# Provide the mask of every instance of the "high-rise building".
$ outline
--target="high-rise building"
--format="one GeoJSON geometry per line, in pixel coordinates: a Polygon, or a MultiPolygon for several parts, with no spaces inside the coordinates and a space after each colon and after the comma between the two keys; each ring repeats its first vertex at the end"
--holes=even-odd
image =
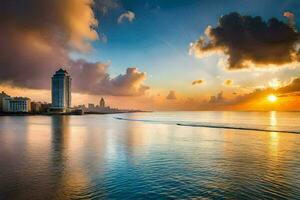
{"type": "Polygon", "coordinates": [[[58,69],[52,77],[52,103],[51,110],[54,111],[62,112],[66,112],[70,109],[71,105],[71,78],[67,71],[62,69],[58,69]]]}
{"type": "Polygon", "coordinates": [[[103,98],[101,98],[100,103],[100,107],[103,108],[105,107],[105,102],[103,98]]]}

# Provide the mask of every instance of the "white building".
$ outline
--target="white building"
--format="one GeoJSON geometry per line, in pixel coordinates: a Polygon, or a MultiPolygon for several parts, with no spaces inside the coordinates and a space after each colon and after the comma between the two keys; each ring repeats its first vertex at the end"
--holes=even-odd
{"type": "Polygon", "coordinates": [[[13,97],[15,98],[9,97],[4,97],[3,100],[3,112],[12,112],[16,113],[19,112],[30,112],[31,110],[31,100],[29,98],[23,97],[13,97]]]}
{"type": "Polygon", "coordinates": [[[10,97],[10,96],[6,94],[6,93],[2,91],[0,94],[0,112],[4,111],[3,110],[3,104],[4,98],[10,97]]]}
{"type": "Polygon", "coordinates": [[[67,71],[62,69],[60,69],[53,75],[52,80],[52,102],[51,111],[62,112],[67,112],[71,107],[71,78],[67,71]]]}

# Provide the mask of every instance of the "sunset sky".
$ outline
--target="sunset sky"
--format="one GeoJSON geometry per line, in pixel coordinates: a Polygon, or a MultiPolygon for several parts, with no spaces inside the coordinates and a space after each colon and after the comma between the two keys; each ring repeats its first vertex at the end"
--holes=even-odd
{"type": "Polygon", "coordinates": [[[297,29],[300,25],[300,0],[220,0],[216,1],[202,0],[55,0],[48,1],[32,0],[5,0],[0,2],[0,68],[0,89],[13,96],[28,96],[34,101],[51,101],[50,86],[51,77],[58,68],[62,67],[68,70],[72,77],[72,105],[98,103],[101,97],[105,97],[108,104],[113,107],[152,110],[300,110],[300,35],[297,29]]]}

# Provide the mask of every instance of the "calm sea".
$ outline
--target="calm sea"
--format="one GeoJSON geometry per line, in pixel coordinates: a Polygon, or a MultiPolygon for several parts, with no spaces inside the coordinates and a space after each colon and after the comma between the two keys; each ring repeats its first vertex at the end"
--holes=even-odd
{"type": "Polygon", "coordinates": [[[136,199],[300,199],[300,133],[300,112],[155,112],[153,113],[140,113],[109,115],[59,116],[20,116],[0,117],[0,199],[136,199]]]}

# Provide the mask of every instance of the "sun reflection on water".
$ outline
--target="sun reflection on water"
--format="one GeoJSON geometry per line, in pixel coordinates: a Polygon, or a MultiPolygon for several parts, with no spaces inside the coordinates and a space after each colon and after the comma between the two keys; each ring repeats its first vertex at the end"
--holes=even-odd
{"type": "Polygon", "coordinates": [[[277,124],[277,120],[276,111],[271,111],[270,114],[270,125],[272,126],[276,126],[277,124]]]}

